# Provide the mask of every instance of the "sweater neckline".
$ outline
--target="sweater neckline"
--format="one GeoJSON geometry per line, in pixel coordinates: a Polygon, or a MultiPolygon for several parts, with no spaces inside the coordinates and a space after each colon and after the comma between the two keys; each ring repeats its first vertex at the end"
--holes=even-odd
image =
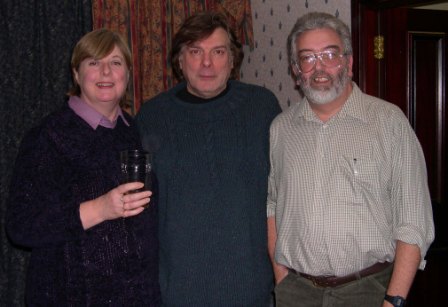
{"type": "Polygon", "coordinates": [[[186,83],[182,82],[172,89],[170,94],[172,103],[165,105],[168,112],[177,113],[169,118],[175,118],[180,121],[192,123],[206,123],[221,120],[236,112],[237,107],[239,103],[238,103],[242,98],[236,87],[235,81],[229,81],[229,90],[223,95],[211,100],[206,103],[198,104],[186,102],[180,99],[177,94],[186,88],[186,83]]]}
{"type": "Polygon", "coordinates": [[[216,100],[224,96],[228,93],[230,86],[230,82],[227,82],[226,88],[220,93],[217,96],[209,98],[204,98],[196,96],[190,93],[186,87],[181,88],[176,94],[176,97],[185,102],[193,104],[201,104],[208,103],[212,101],[216,100]]]}

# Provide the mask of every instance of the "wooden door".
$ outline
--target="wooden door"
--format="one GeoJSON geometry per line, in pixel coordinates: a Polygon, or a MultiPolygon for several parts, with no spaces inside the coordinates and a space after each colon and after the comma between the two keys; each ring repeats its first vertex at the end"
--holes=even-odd
{"type": "Polygon", "coordinates": [[[448,273],[448,209],[447,151],[448,133],[446,122],[448,109],[446,105],[448,45],[448,11],[437,11],[396,7],[386,3],[395,1],[352,1],[352,30],[354,39],[355,79],[363,90],[372,95],[380,97],[397,105],[405,112],[421,143],[425,156],[428,172],[428,181],[432,200],[436,232],[436,238],[427,255],[427,266],[425,271],[419,271],[410,294],[408,306],[438,306],[446,304],[444,297],[447,289],[445,277],[448,273]],[[375,39],[380,34],[384,40],[383,54],[376,53],[381,59],[375,58],[375,39]]]}

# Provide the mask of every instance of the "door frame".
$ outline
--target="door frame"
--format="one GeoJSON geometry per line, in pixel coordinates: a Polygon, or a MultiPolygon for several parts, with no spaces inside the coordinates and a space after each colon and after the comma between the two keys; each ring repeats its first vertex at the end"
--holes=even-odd
{"type": "Polygon", "coordinates": [[[382,80],[384,79],[382,66],[384,61],[377,61],[367,55],[374,52],[374,42],[372,38],[376,36],[379,32],[380,22],[379,24],[380,12],[382,9],[386,9],[404,7],[412,7],[446,2],[446,0],[439,1],[423,0],[351,0],[351,25],[353,52],[353,79],[363,91],[369,94],[380,98],[384,98],[384,89],[382,85],[382,80]],[[375,73],[367,75],[365,71],[375,72],[375,73]]]}

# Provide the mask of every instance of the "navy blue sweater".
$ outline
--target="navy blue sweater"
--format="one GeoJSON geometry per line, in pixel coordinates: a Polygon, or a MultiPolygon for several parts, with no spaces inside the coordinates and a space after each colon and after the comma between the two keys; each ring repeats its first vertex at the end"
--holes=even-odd
{"type": "Polygon", "coordinates": [[[183,83],[145,103],[137,116],[137,122],[146,149],[154,153],[154,167],[159,180],[159,231],[160,253],[160,281],[163,306],[214,306],[268,306],[273,284],[273,277],[267,251],[266,202],[269,165],[268,150],[268,134],[270,123],[280,110],[277,100],[271,92],[264,88],[233,81],[229,83],[230,88],[224,96],[203,104],[192,104],[180,100],[175,95],[186,87],[183,83]]]}
{"type": "Polygon", "coordinates": [[[131,218],[106,221],[84,231],[79,216],[79,203],[99,197],[120,184],[119,151],[141,147],[138,133],[131,118],[126,115],[131,127],[126,126],[120,117],[114,130],[99,126],[95,131],[69,108],[65,108],[47,117],[40,126],[30,131],[22,142],[10,188],[7,216],[7,231],[13,242],[32,249],[28,273],[26,292],[27,305],[36,306],[159,306],[157,225],[156,206],[154,202],[140,215],[131,218]]]}

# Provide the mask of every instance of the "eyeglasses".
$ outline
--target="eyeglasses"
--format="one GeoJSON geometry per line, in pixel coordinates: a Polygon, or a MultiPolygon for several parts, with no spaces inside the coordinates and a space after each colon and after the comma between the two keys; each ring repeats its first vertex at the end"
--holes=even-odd
{"type": "Polygon", "coordinates": [[[339,67],[342,63],[341,59],[345,56],[345,54],[341,54],[337,51],[333,51],[327,50],[322,52],[306,54],[299,57],[297,61],[293,61],[293,63],[296,68],[298,73],[306,73],[312,71],[315,67],[318,58],[322,65],[329,68],[339,67]]]}

